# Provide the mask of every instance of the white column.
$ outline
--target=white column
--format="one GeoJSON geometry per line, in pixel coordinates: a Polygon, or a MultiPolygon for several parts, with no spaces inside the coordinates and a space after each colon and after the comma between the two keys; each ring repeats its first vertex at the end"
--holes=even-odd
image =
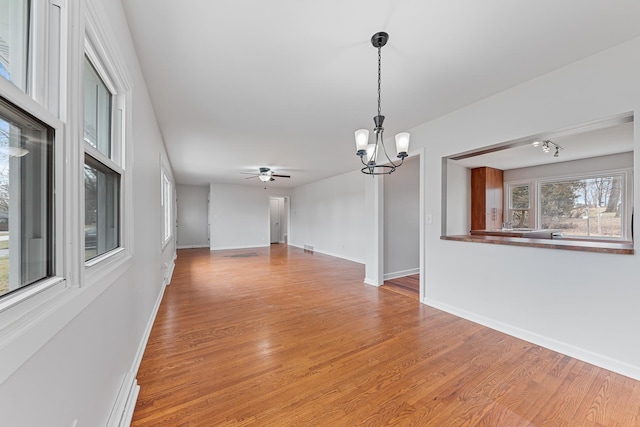
{"type": "Polygon", "coordinates": [[[384,188],[383,175],[371,176],[367,175],[363,177],[365,180],[365,193],[366,231],[365,276],[364,283],[375,286],[381,286],[384,281],[383,262],[384,244],[383,240],[384,232],[383,227],[384,221],[383,214],[384,188]]]}

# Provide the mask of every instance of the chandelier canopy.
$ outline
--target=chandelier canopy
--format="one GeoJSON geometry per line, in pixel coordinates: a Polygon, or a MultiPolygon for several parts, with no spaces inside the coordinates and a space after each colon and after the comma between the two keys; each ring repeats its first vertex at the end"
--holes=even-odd
{"type": "Polygon", "coordinates": [[[389,37],[386,32],[378,32],[372,36],[371,40],[372,46],[378,49],[378,94],[377,103],[378,107],[377,114],[373,119],[375,125],[374,130],[375,138],[375,142],[369,143],[369,129],[360,129],[355,131],[355,138],[357,153],[364,167],[360,170],[366,174],[374,175],[391,174],[401,165],[407,156],[410,134],[406,132],[399,133],[395,136],[396,144],[397,156],[400,160],[397,164],[392,161],[387,153],[384,143],[384,131],[383,124],[385,117],[381,113],[381,49],[387,42],[389,37]]]}

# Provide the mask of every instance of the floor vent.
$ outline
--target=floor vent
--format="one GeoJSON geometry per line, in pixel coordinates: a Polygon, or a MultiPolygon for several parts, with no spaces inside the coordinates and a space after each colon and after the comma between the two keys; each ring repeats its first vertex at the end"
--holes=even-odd
{"type": "Polygon", "coordinates": [[[311,245],[304,245],[304,251],[307,253],[313,253],[314,251],[314,247],[311,245]]]}

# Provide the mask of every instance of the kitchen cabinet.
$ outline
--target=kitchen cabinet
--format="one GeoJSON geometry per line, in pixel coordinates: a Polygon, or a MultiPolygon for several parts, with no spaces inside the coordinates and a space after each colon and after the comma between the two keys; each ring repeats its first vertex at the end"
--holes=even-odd
{"type": "Polygon", "coordinates": [[[503,171],[498,169],[487,167],[479,167],[471,170],[471,230],[493,230],[502,228],[503,218],[503,171]]]}

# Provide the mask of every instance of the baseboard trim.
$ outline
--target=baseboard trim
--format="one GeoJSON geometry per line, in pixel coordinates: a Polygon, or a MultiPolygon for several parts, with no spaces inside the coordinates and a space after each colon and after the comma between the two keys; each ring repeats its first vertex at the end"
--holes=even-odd
{"type": "Polygon", "coordinates": [[[364,281],[364,283],[371,286],[380,287],[382,284],[375,283],[377,282],[373,280],[368,278],[365,278],[364,281]]]}
{"type": "Polygon", "coordinates": [[[186,249],[205,248],[209,248],[209,244],[202,244],[198,245],[179,245],[175,248],[178,249],[186,249]]]}
{"type": "Polygon", "coordinates": [[[427,305],[492,329],[541,346],[591,364],[631,378],[636,380],[640,380],[640,367],[624,362],[578,347],[526,330],[470,312],[458,308],[429,298],[422,302],[427,305]]]}
{"type": "MultiPolygon", "coordinates": [[[[322,250],[319,249],[315,247],[314,248],[313,252],[319,253],[325,255],[334,257],[342,259],[360,264],[364,264],[366,263],[362,260],[353,258],[322,250]]],[[[292,246],[304,250],[304,247],[296,244],[288,243],[289,246],[292,246]]]]}
{"type": "Polygon", "coordinates": [[[220,247],[213,247],[209,249],[212,251],[229,250],[244,249],[261,248],[268,247],[272,246],[269,244],[267,245],[260,245],[240,246],[220,247]]]}
{"type": "MultiPolygon", "coordinates": [[[[166,289],[165,282],[160,288],[160,292],[156,301],[139,345],[130,370],[124,379],[111,412],[107,426],[110,427],[125,427],[130,425],[140,387],[137,382],[136,376],[142,360],[143,355],[147,345],[153,325],[166,289]]],[[[171,277],[175,263],[175,256],[172,261],[172,267],[169,277],[171,277]]]]}
{"type": "Polygon", "coordinates": [[[177,257],[175,254],[171,261],[171,265],[170,265],[168,274],[167,275],[164,279],[164,284],[165,286],[170,284],[172,279],[172,277],[175,267],[175,261],[177,257]]]}
{"type": "Polygon", "coordinates": [[[400,271],[389,273],[384,274],[384,280],[389,280],[402,277],[418,274],[420,273],[420,267],[416,268],[400,271]]]}
{"type": "Polygon", "coordinates": [[[106,425],[108,427],[126,427],[130,426],[135,408],[136,403],[140,388],[133,372],[129,372],[125,378],[117,397],[116,401],[106,425]]]}

